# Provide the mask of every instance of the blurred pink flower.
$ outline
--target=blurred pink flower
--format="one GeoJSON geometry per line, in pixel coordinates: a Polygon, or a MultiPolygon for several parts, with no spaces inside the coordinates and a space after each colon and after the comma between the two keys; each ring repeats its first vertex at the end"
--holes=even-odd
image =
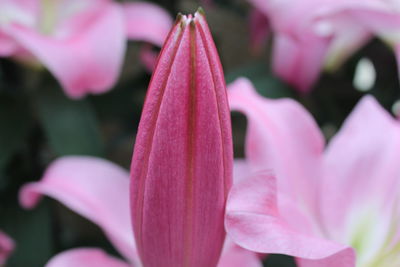
{"type": "Polygon", "coordinates": [[[296,87],[300,92],[308,92],[317,80],[322,68],[335,69],[357,50],[375,35],[391,40],[396,39],[396,43],[400,43],[399,35],[400,19],[400,10],[397,1],[371,0],[303,0],[299,1],[283,0],[248,0],[268,18],[275,35],[273,47],[273,69],[279,76],[296,87]]]}
{"type": "Polygon", "coordinates": [[[224,220],[226,199],[232,182],[233,162],[229,107],[221,64],[204,16],[198,12],[193,16],[179,16],[163,47],[149,87],[136,140],[131,169],[131,185],[126,171],[108,161],[89,157],[64,157],[51,164],[40,182],[29,183],[21,189],[20,200],[23,207],[30,208],[36,205],[43,193],[58,200],[100,226],[119,252],[124,256],[128,263],[107,255],[99,249],[78,249],[65,252],[53,258],[46,266],[52,267],[69,266],[115,266],[178,267],[182,266],[261,267],[261,262],[256,254],[239,248],[228,240],[221,255],[225,237],[224,220]]]}
{"type": "Polygon", "coordinates": [[[6,234],[1,231],[0,232],[0,266],[4,266],[7,260],[7,259],[11,253],[14,249],[15,245],[12,239],[6,235],[6,234]]]}
{"type": "Polygon", "coordinates": [[[58,79],[67,95],[73,98],[79,98],[89,93],[102,93],[110,90],[116,81],[122,65],[125,52],[127,39],[146,41],[156,45],[161,46],[172,24],[172,20],[166,11],[153,4],[144,2],[134,2],[122,4],[108,0],[0,0],[0,56],[7,57],[12,57],[26,61],[40,62],[58,79]]]}
{"type": "Polygon", "coordinates": [[[254,172],[253,176],[234,186],[228,198],[226,224],[228,234],[232,240],[244,248],[260,253],[279,253],[295,256],[299,266],[349,267],[360,266],[400,266],[400,229],[399,225],[400,175],[398,161],[400,157],[400,123],[389,114],[369,95],[363,98],[325,150],[323,137],[312,117],[297,103],[291,99],[271,100],[263,98],[256,93],[249,81],[243,79],[235,82],[228,91],[231,108],[244,113],[248,120],[248,132],[246,140],[246,158],[243,164],[247,169],[245,173],[254,172]],[[271,170],[275,176],[261,171],[265,168],[271,170]]]}

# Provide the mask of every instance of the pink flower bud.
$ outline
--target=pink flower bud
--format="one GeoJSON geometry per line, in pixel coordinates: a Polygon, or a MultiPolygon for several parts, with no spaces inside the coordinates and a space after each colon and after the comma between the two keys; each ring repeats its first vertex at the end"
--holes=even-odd
{"type": "Polygon", "coordinates": [[[225,202],[232,182],[232,164],[233,160],[230,118],[223,72],[220,61],[203,13],[199,11],[193,16],[179,16],[165,43],[161,53],[150,84],[140,123],[131,166],[131,207],[135,237],[142,263],[146,267],[179,267],[188,266],[193,267],[216,266],[220,255],[225,236],[224,225],[225,202]]]}

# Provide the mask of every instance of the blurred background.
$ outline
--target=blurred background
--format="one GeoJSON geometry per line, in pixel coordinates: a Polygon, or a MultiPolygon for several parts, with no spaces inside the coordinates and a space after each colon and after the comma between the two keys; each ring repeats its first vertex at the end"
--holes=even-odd
{"type": "MultiPolygon", "coordinates": [[[[145,42],[129,41],[121,74],[113,89],[101,95],[91,95],[75,101],[65,95],[56,79],[45,68],[36,68],[8,57],[0,57],[0,228],[16,241],[17,248],[9,260],[7,266],[43,266],[52,255],[70,248],[86,246],[100,247],[113,254],[118,255],[99,228],[53,200],[46,198],[34,210],[23,210],[18,203],[18,192],[23,184],[40,179],[47,165],[57,157],[65,155],[91,155],[106,158],[128,169],[145,94],[150,78],[150,73],[140,59],[140,52],[145,42]]],[[[313,90],[308,94],[299,93],[290,85],[276,76],[271,70],[271,48],[273,33],[257,48],[252,47],[250,23],[251,4],[242,0],[216,0],[210,3],[188,0],[153,0],[152,2],[167,10],[173,18],[179,12],[193,14],[201,4],[204,9],[220,55],[228,84],[241,76],[248,77],[263,96],[270,98],[290,97],[299,101],[312,113],[328,140],[334,134],[361,96],[367,93],[374,95],[387,110],[392,111],[400,95],[397,66],[393,51],[382,41],[373,39],[355,53],[338,70],[328,73],[324,72],[313,86],[313,90]],[[362,58],[368,58],[376,70],[376,80],[368,89],[356,88],[353,83],[356,68],[362,58]]],[[[245,117],[237,112],[232,114],[234,135],[235,157],[244,157],[243,151],[246,122],[245,117]]],[[[264,261],[265,266],[296,266],[290,257],[274,255],[264,261]]],[[[159,51],[158,47],[152,47],[153,51],[159,51]]]]}

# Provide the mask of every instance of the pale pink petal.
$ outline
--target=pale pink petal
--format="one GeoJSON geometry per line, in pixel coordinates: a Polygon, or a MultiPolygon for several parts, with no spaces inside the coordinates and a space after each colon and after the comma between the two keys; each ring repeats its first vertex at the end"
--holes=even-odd
{"type": "Polygon", "coordinates": [[[8,10],[10,10],[14,11],[12,15],[13,15],[13,17],[18,19],[20,21],[25,19],[21,18],[25,16],[31,16],[33,17],[39,14],[37,13],[40,12],[40,1],[34,0],[35,1],[29,0],[0,0],[2,7],[8,8],[8,10]]]}
{"type": "Polygon", "coordinates": [[[329,71],[334,71],[340,67],[344,62],[358,50],[370,41],[373,36],[370,31],[363,26],[355,23],[350,23],[341,21],[343,27],[346,27],[346,31],[342,31],[336,34],[332,41],[327,55],[325,59],[325,68],[329,71]]]}
{"type": "Polygon", "coordinates": [[[237,183],[250,176],[251,176],[252,173],[250,165],[248,164],[246,160],[242,159],[236,159],[234,160],[233,171],[233,175],[234,183],[237,183]]]}
{"type": "Polygon", "coordinates": [[[7,57],[12,56],[16,53],[19,47],[16,41],[6,32],[8,31],[7,26],[11,23],[16,23],[28,26],[32,26],[35,24],[39,6],[39,1],[23,0],[0,0],[0,57],[7,57]]]}
{"type": "Polygon", "coordinates": [[[333,256],[335,265],[330,265],[333,267],[353,267],[355,263],[354,254],[352,249],[343,245],[297,231],[289,226],[285,220],[281,217],[277,205],[275,178],[269,174],[264,172],[255,174],[254,176],[245,180],[240,183],[233,186],[228,199],[225,224],[228,235],[233,241],[242,247],[255,252],[264,253],[273,253],[284,254],[309,259],[322,259],[333,256]]]}
{"type": "Polygon", "coordinates": [[[13,240],[4,233],[1,230],[0,232],[0,266],[1,266],[6,263],[7,259],[14,249],[15,245],[13,240]]]}
{"type": "Polygon", "coordinates": [[[149,42],[161,47],[170,30],[173,22],[171,17],[168,12],[157,5],[145,2],[134,2],[132,3],[127,3],[123,4],[124,15],[126,27],[126,34],[129,39],[140,40],[149,42]]]}
{"type": "Polygon", "coordinates": [[[320,175],[324,145],[324,139],[316,123],[308,112],[296,102],[290,99],[272,100],[264,98],[258,95],[251,83],[245,79],[239,79],[229,86],[228,92],[231,109],[242,112],[247,116],[248,122],[246,141],[246,160],[253,170],[262,169],[270,169],[277,175],[279,191],[310,209],[315,209],[317,193],[317,183],[320,175]]]}
{"type": "Polygon", "coordinates": [[[266,0],[248,0],[267,17],[271,24],[272,28],[276,33],[288,35],[300,41],[305,41],[301,40],[314,34],[313,21],[315,13],[319,12],[321,7],[330,7],[319,0],[303,0],[294,2],[289,0],[274,1],[266,0]]]}
{"type": "MultiPolygon", "coordinates": [[[[122,11],[119,5],[110,3],[95,9],[91,23],[85,27],[81,27],[80,31],[63,39],[50,37],[42,35],[30,28],[15,24],[10,26],[9,34],[23,47],[28,50],[42,62],[59,81],[62,85],[67,95],[74,98],[82,97],[88,93],[102,93],[111,89],[117,79],[121,67],[126,45],[122,11]]],[[[84,16],[80,18],[86,20],[84,16]]]]}
{"type": "Polygon", "coordinates": [[[334,27],[338,27],[335,24],[339,23],[339,33],[348,30],[344,27],[342,27],[343,21],[351,28],[355,24],[361,26],[378,35],[392,32],[397,30],[400,25],[400,18],[397,11],[400,6],[397,1],[388,1],[370,0],[360,1],[357,0],[353,1],[333,1],[320,12],[316,14],[315,19],[321,19],[332,22],[334,27]]]}
{"type": "Polygon", "coordinates": [[[18,46],[13,39],[6,34],[0,30],[0,57],[6,57],[10,56],[14,54],[18,48],[18,46]]]}
{"type": "MultiPolygon", "coordinates": [[[[400,6],[392,5],[396,1],[385,3],[379,2],[372,5],[367,3],[360,3],[357,5],[344,5],[336,10],[332,10],[326,17],[335,21],[343,24],[342,20],[346,23],[345,27],[350,30],[345,31],[348,37],[348,44],[347,48],[343,45],[343,50],[351,52],[358,45],[357,38],[362,42],[362,34],[369,35],[367,40],[369,40],[373,34],[394,45],[394,49],[399,67],[399,39],[398,30],[400,26],[400,17],[398,12],[393,12],[393,10],[397,10],[400,6]],[[358,32],[351,30],[354,27],[358,32]]],[[[361,44],[365,44],[364,40],[361,44]]]]}
{"type": "Polygon", "coordinates": [[[312,86],[317,80],[321,71],[331,40],[331,34],[319,34],[314,30],[315,26],[313,22],[313,14],[318,11],[321,3],[317,0],[288,1],[248,0],[267,17],[274,32],[272,63],[274,72],[280,77],[292,85],[302,93],[308,93],[312,88],[312,86]]]}
{"type": "Polygon", "coordinates": [[[53,162],[46,171],[41,181],[30,183],[24,186],[20,193],[20,204],[26,208],[33,208],[38,202],[43,194],[54,198],[73,210],[100,226],[114,245],[122,255],[133,262],[137,259],[134,243],[129,210],[129,174],[122,168],[108,161],[99,158],[80,156],[63,157],[53,162]]]}
{"type": "Polygon", "coordinates": [[[301,39],[284,33],[277,33],[274,40],[273,49],[273,68],[277,75],[296,87],[299,91],[304,93],[309,91],[312,89],[312,85],[316,82],[318,78],[325,60],[326,54],[329,48],[330,42],[330,37],[322,37],[304,32],[302,35],[301,39]]]}
{"type": "Polygon", "coordinates": [[[107,254],[100,249],[92,248],[81,248],[77,249],[72,249],[61,253],[52,258],[44,267],[134,267],[114,257],[107,254]]]}
{"type": "Polygon", "coordinates": [[[391,7],[390,2],[368,0],[366,1],[344,1],[333,2],[327,7],[320,14],[315,17],[315,20],[330,25],[332,32],[334,35],[327,60],[326,64],[328,68],[334,69],[341,65],[345,60],[369,41],[373,38],[373,35],[379,36],[387,40],[394,41],[389,39],[391,35],[395,34],[400,26],[400,18],[397,13],[392,11],[397,7],[391,7]]]}
{"type": "MultiPolygon", "coordinates": [[[[396,209],[399,199],[400,174],[398,170],[398,161],[400,157],[400,124],[388,112],[384,110],[372,96],[366,96],[359,103],[346,121],[337,135],[332,139],[325,153],[325,174],[322,178],[321,199],[321,209],[326,227],[333,236],[342,237],[353,223],[360,220],[375,221],[374,227],[368,231],[368,235],[372,235],[377,230],[374,243],[384,242],[384,237],[389,231],[388,227],[392,221],[398,217],[396,209]]],[[[352,226],[357,228],[357,224],[352,226]]]]}
{"type": "Polygon", "coordinates": [[[342,63],[353,53],[372,38],[372,33],[383,35],[393,33],[393,29],[398,30],[400,19],[397,13],[392,11],[397,9],[384,1],[374,0],[357,1],[359,0],[344,0],[325,1],[315,0],[288,1],[248,0],[268,18],[275,34],[273,53],[273,67],[275,72],[302,92],[309,91],[318,78],[322,68],[326,63],[328,68],[332,69],[336,68],[342,63]]]}
{"type": "Polygon", "coordinates": [[[217,267],[261,267],[263,266],[261,258],[258,254],[248,250],[242,248],[236,245],[228,238],[225,243],[224,248],[222,253],[217,267]]]}
{"type": "Polygon", "coordinates": [[[354,261],[354,253],[350,252],[350,250],[349,249],[345,249],[332,256],[319,260],[312,260],[308,259],[296,258],[296,262],[298,266],[299,267],[332,267],[351,266],[355,266],[354,261]]]}

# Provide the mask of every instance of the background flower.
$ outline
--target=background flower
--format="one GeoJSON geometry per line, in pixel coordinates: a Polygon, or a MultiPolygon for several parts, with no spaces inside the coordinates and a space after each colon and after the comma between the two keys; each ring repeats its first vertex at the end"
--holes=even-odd
{"type": "Polygon", "coordinates": [[[400,194],[398,190],[399,176],[398,167],[394,163],[399,156],[400,134],[400,123],[382,109],[373,97],[367,96],[362,99],[324,151],[324,146],[322,136],[311,116],[297,103],[289,99],[275,100],[264,99],[256,94],[247,80],[238,80],[229,91],[232,109],[244,112],[249,120],[249,124],[246,145],[246,161],[250,169],[256,171],[256,175],[235,186],[230,195],[228,202],[226,225],[228,232],[236,243],[255,252],[288,254],[297,257],[298,266],[371,266],[391,266],[398,263],[398,203],[400,194]],[[269,168],[277,178],[272,176],[257,172],[269,168]],[[353,248],[357,256],[355,261],[353,248]]]}
{"type": "Polygon", "coordinates": [[[0,5],[0,56],[10,56],[25,61],[38,61],[45,66],[58,79],[67,95],[73,98],[79,98],[89,93],[103,93],[111,89],[118,77],[123,61],[127,39],[146,41],[156,45],[161,46],[172,24],[170,16],[161,8],[153,4],[142,2],[119,4],[110,0],[56,1],[47,0],[21,1],[1,0],[0,5]]]}
{"type": "MultiPolygon", "coordinates": [[[[398,29],[400,22],[399,8],[395,1],[368,0],[364,1],[353,0],[349,1],[325,1],[305,0],[299,1],[249,0],[259,12],[263,13],[268,19],[274,32],[273,45],[273,67],[277,75],[296,87],[300,92],[307,92],[312,89],[319,77],[321,71],[325,68],[329,70],[336,70],[354,53],[369,42],[374,36],[379,37],[394,44],[394,49],[397,56],[398,29]]],[[[253,25],[260,30],[260,26],[253,25]]]]}
{"type": "Polygon", "coordinates": [[[6,263],[7,259],[12,252],[15,246],[13,240],[4,233],[0,231],[0,265],[4,265],[6,263]]]}

